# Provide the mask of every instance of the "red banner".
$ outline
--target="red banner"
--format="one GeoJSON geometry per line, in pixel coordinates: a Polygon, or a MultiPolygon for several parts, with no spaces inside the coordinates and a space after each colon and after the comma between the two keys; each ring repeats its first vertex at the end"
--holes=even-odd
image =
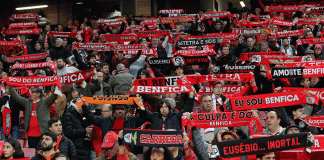
{"type": "Polygon", "coordinates": [[[42,32],[41,28],[36,28],[32,29],[6,29],[2,30],[2,34],[3,33],[7,35],[28,35],[37,34],[41,34],[41,30],[42,32]]]}
{"type": "Polygon", "coordinates": [[[108,51],[112,50],[113,45],[114,46],[113,44],[101,43],[73,43],[73,47],[76,49],[87,50],[91,50],[104,51],[108,51]]]}
{"type": "Polygon", "coordinates": [[[18,40],[16,41],[0,41],[0,52],[3,53],[12,53],[15,48],[17,47],[21,48],[21,44],[22,45],[20,41],[18,40]]]}
{"type": "Polygon", "coordinates": [[[305,8],[301,6],[269,6],[269,8],[264,11],[269,12],[272,14],[274,12],[296,12],[305,10],[305,8]]]}
{"type": "Polygon", "coordinates": [[[279,107],[296,105],[303,104],[318,104],[319,100],[320,99],[316,96],[310,96],[304,91],[295,91],[291,92],[277,93],[268,94],[264,94],[249,96],[236,97],[232,97],[230,100],[231,106],[227,106],[225,110],[231,111],[246,110],[255,109],[268,108],[279,107]]]}
{"type": "Polygon", "coordinates": [[[320,115],[316,116],[307,116],[306,119],[307,123],[312,126],[319,128],[324,128],[324,116],[322,115],[318,116],[320,115]]]}
{"type": "Polygon", "coordinates": [[[288,21],[283,21],[275,19],[271,19],[270,23],[273,24],[281,26],[287,26],[291,27],[292,26],[292,22],[288,21]]]}
{"type": "Polygon", "coordinates": [[[37,60],[46,59],[46,57],[50,54],[46,53],[42,53],[38,54],[26,55],[22,56],[10,57],[6,57],[7,62],[9,63],[13,63],[17,61],[17,60],[21,60],[23,62],[27,62],[37,60]]]}
{"type": "Polygon", "coordinates": [[[31,87],[46,86],[51,86],[55,85],[60,86],[59,76],[45,76],[43,77],[6,77],[4,78],[4,82],[11,86],[31,87]]]}
{"type": "MultiPolygon", "coordinates": [[[[25,87],[14,87],[14,88],[19,95],[23,95],[28,93],[30,90],[25,87]]],[[[1,99],[4,95],[5,96],[6,93],[4,88],[2,88],[0,97],[1,99]]]]}
{"type": "Polygon", "coordinates": [[[37,24],[34,22],[27,22],[23,23],[12,23],[9,25],[9,29],[20,28],[37,28],[37,24]]]}
{"type": "Polygon", "coordinates": [[[175,93],[187,93],[192,91],[191,85],[180,85],[176,86],[134,86],[134,91],[131,93],[138,94],[158,94],[175,93]]]}
{"type": "Polygon", "coordinates": [[[61,76],[60,75],[60,80],[61,84],[68,84],[79,83],[88,79],[94,75],[94,69],[90,69],[92,70],[82,71],[80,71],[68,74],[61,76]]]}
{"type": "Polygon", "coordinates": [[[298,39],[296,42],[296,50],[297,48],[298,45],[307,44],[323,44],[324,42],[324,38],[315,38],[313,39],[298,39]]]}
{"type": "Polygon", "coordinates": [[[105,42],[119,42],[134,41],[136,40],[136,35],[134,34],[104,34],[101,36],[101,40],[105,42]]]}

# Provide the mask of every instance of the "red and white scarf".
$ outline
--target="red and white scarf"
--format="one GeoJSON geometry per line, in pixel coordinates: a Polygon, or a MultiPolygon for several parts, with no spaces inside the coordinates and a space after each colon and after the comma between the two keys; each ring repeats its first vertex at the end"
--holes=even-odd
{"type": "Polygon", "coordinates": [[[177,23],[186,22],[195,21],[195,18],[192,16],[178,16],[176,17],[169,17],[159,18],[160,25],[161,24],[177,23]]]}
{"type": "Polygon", "coordinates": [[[144,38],[150,37],[165,36],[171,36],[171,32],[168,30],[151,30],[153,31],[149,30],[151,31],[139,31],[137,36],[140,37],[146,37],[144,38]]]}
{"type": "Polygon", "coordinates": [[[191,85],[180,85],[176,86],[134,86],[134,89],[132,93],[137,94],[158,94],[175,93],[187,93],[192,91],[191,85]]]}
{"type": "Polygon", "coordinates": [[[94,67],[93,69],[85,71],[80,71],[68,74],[61,76],[60,77],[60,83],[63,84],[68,84],[79,83],[86,80],[90,78],[94,75],[94,67]]]}
{"type": "Polygon", "coordinates": [[[216,55],[215,51],[213,50],[177,50],[174,55],[190,56],[205,56],[216,55]]]}
{"type": "Polygon", "coordinates": [[[262,94],[250,96],[234,97],[231,98],[230,101],[231,106],[229,108],[227,105],[226,110],[231,111],[245,110],[256,109],[260,109],[278,107],[289,106],[303,104],[318,104],[319,100],[320,99],[316,96],[310,96],[304,91],[295,91],[291,92],[276,93],[266,94],[262,94]]]}
{"type": "Polygon", "coordinates": [[[46,36],[46,40],[45,38],[46,42],[44,43],[47,43],[47,39],[50,37],[55,37],[70,38],[75,38],[79,41],[82,41],[82,38],[80,34],[79,36],[77,32],[63,32],[49,31],[47,35],[46,36]]]}
{"type": "Polygon", "coordinates": [[[240,61],[250,61],[253,55],[285,55],[285,53],[283,52],[278,52],[275,51],[271,52],[256,52],[242,53],[240,56],[239,62],[240,61]]]}
{"type": "Polygon", "coordinates": [[[179,14],[184,12],[183,9],[163,9],[165,10],[161,10],[160,9],[159,14],[179,14]]]}
{"type": "Polygon", "coordinates": [[[28,13],[26,14],[13,14],[11,17],[11,18],[16,19],[31,19],[35,18],[38,19],[37,14],[28,13]]]}
{"type": "Polygon", "coordinates": [[[104,51],[108,51],[112,50],[113,45],[114,46],[113,44],[101,43],[73,43],[73,48],[77,49],[86,50],[91,50],[104,51]]]}
{"type": "Polygon", "coordinates": [[[3,29],[2,32],[3,33],[7,35],[27,35],[40,34],[41,32],[41,28],[34,28],[32,29],[3,29]]]}
{"type": "Polygon", "coordinates": [[[135,41],[136,39],[136,35],[134,34],[104,34],[102,35],[101,36],[101,41],[104,42],[120,42],[118,43],[129,41],[135,41]]]}
{"type": "Polygon", "coordinates": [[[23,23],[12,23],[9,25],[9,29],[24,28],[37,28],[37,24],[34,22],[27,22],[23,23]]]}
{"type": "Polygon", "coordinates": [[[295,31],[279,32],[274,33],[270,33],[266,34],[268,40],[269,39],[277,39],[287,37],[292,37],[303,36],[304,34],[304,30],[297,30],[295,31]]]}
{"type": "Polygon", "coordinates": [[[56,67],[54,63],[55,62],[41,62],[39,63],[17,63],[13,65],[11,69],[14,70],[27,70],[31,69],[46,68],[50,68],[56,75],[56,67]]]}
{"type": "Polygon", "coordinates": [[[183,78],[177,80],[177,84],[182,85],[189,85],[197,84],[205,82],[209,82],[223,80],[231,81],[236,82],[250,82],[250,85],[254,92],[255,92],[258,90],[256,85],[254,76],[249,73],[238,73],[234,74],[227,74],[209,75],[187,75],[183,76],[183,78]]]}
{"type": "Polygon", "coordinates": [[[38,54],[26,55],[21,56],[11,57],[6,57],[7,62],[9,63],[13,63],[17,61],[17,60],[21,60],[22,62],[26,62],[38,60],[46,59],[46,57],[50,54],[46,53],[42,53],[38,54]]]}

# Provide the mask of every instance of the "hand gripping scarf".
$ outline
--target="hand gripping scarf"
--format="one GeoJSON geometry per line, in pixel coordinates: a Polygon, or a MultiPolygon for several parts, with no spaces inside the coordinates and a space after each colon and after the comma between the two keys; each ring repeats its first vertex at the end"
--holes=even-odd
{"type": "Polygon", "coordinates": [[[319,100],[319,98],[318,97],[313,95],[311,96],[304,91],[295,91],[291,92],[275,93],[267,94],[263,94],[250,96],[234,97],[230,99],[230,104],[226,106],[225,110],[232,111],[244,110],[255,109],[269,108],[278,107],[289,106],[303,104],[318,104],[319,100]]]}

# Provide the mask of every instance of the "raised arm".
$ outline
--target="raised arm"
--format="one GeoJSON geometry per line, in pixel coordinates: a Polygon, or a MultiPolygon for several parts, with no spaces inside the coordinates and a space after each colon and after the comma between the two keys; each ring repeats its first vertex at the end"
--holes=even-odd
{"type": "Polygon", "coordinates": [[[24,106],[28,103],[28,99],[25,98],[19,95],[11,85],[9,91],[13,99],[21,105],[24,106]]]}

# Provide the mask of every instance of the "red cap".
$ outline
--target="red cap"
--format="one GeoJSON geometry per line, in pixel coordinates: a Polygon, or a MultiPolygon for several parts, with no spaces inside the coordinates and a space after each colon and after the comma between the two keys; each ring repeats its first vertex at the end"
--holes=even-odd
{"type": "Polygon", "coordinates": [[[115,132],[111,131],[109,132],[105,135],[105,136],[103,140],[103,142],[101,146],[101,148],[109,148],[113,147],[113,146],[118,139],[117,134],[115,132]]]}
{"type": "Polygon", "coordinates": [[[319,44],[316,44],[314,48],[315,51],[315,49],[319,49],[323,50],[323,45],[319,44]]]}
{"type": "Polygon", "coordinates": [[[71,32],[77,27],[73,25],[72,27],[71,25],[71,32]]]}

